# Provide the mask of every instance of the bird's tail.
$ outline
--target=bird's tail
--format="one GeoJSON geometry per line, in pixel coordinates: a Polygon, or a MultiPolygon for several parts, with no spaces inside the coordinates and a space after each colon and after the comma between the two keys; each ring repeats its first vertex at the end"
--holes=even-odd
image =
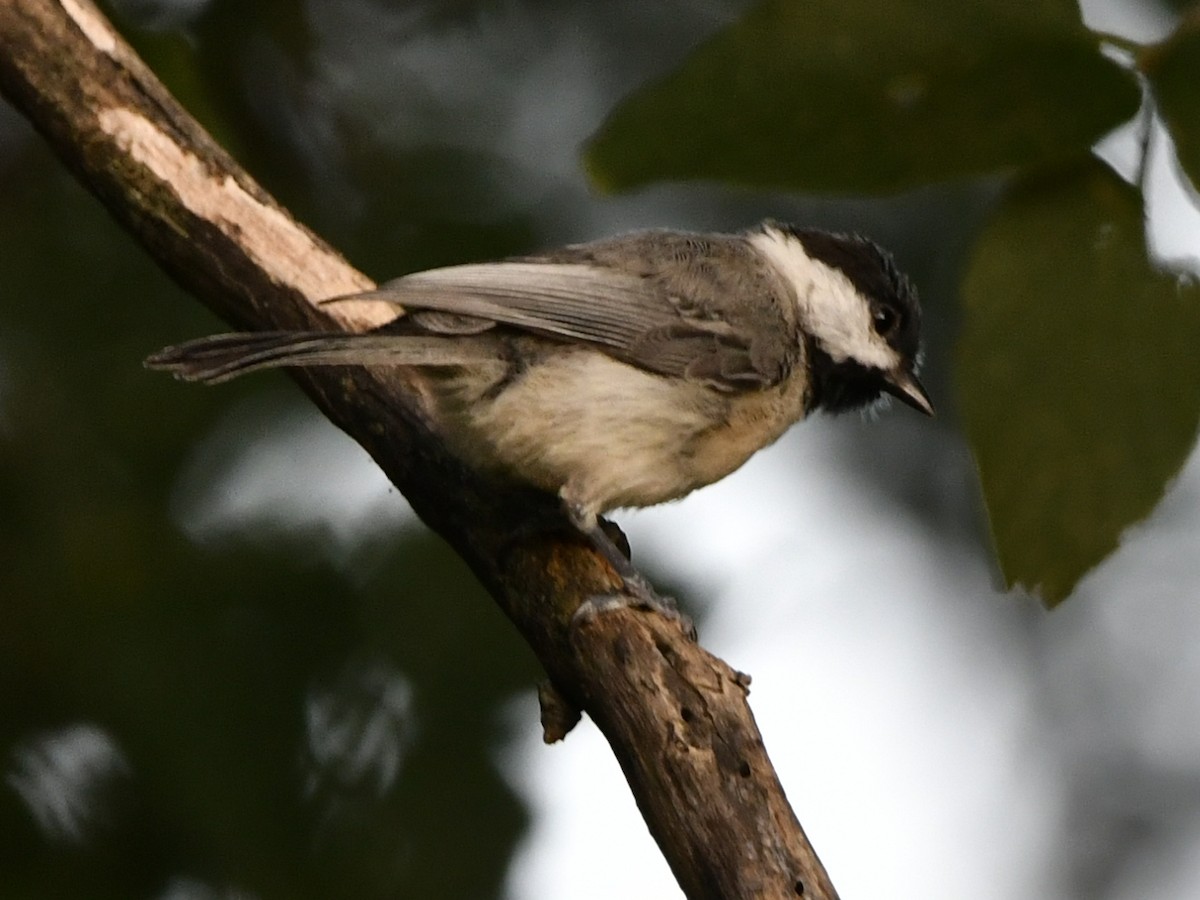
{"type": "Polygon", "coordinates": [[[147,368],[170,372],[182,380],[216,384],[259,369],[292,366],[343,365],[397,365],[416,366],[467,365],[495,359],[495,351],[481,342],[462,338],[318,332],[248,332],[216,335],[190,341],[158,351],[144,361],[147,368]]]}

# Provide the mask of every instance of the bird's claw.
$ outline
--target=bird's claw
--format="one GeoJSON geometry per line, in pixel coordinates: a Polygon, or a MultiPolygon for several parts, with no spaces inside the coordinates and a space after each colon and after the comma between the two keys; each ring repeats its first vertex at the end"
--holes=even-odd
{"type": "Polygon", "coordinates": [[[583,601],[573,615],[573,624],[578,625],[606,612],[622,608],[646,609],[656,612],[677,623],[691,641],[698,639],[695,625],[690,617],[681,612],[675,600],[658,594],[642,576],[635,574],[624,577],[622,588],[609,594],[593,595],[583,601]]]}

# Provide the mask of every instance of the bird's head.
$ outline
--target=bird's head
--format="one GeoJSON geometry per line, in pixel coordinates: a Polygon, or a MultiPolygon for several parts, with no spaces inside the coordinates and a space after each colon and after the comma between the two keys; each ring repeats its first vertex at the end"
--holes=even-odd
{"type": "Polygon", "coordinates": [[[870,405],[885,392],[930,416],[934,409],[916,374],[920,359],[920,308],[916,292],[885,250],[864,237],[799,228],[768,221],[748,238],[794,292],[798,310],[798,320],[805,339],[813,408],[838,412],[870,405]]]}

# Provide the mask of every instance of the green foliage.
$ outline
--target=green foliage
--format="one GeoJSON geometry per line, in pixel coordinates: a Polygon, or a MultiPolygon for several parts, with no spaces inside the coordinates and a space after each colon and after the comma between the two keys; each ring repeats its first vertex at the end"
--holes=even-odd
{"type": "Polygon", "coordinates": [[[869,0],[764,0],[743,19],[702,46],[679,70],[628,98],[611,116],[588,146],[586,164],[599,187],[617,191],[664,179],[713,179],[814,192],[891,192],[935,181],[1036,164],[1071,155],[1131,114],[1138,104],[1134,82],[1096,52],[1096,40],[1080,25],[1074,2],[1021,3],[897,2],[883,7],[869,0]]]}
{"type": "Polygon", "coordinates": [[[1038,589],[1048,603],[1064,599],[1081,575],[1113,550],[1124,527],[1150,513],[1194,443],[1200,408],[1200,291],[1154,269],[1146,256],[1139,196],[1097,162],[1087,159],[1074,165],[1035,173],[1010,186],[976,245],[962,289],[966,324],[958,350],[958,381],[967,433],[975,453],[1002,568],[1007,581],[1038,589]]]}

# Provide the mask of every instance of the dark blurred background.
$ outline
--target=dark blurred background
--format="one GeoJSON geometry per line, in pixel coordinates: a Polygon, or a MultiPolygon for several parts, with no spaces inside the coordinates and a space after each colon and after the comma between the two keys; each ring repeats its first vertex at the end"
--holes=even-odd
{"type": "MultiPolygon", "coordinates": [[[[381,0],[115,0],[104,8],[176,95],[269,190],[373,277],[510,254],[647,225],[732,230],[769,216],[869,234],[891,248],[919,287],[929,316],[925,377],[941,413],[932,423],[903,410],[806,424],[730,479],[672,507],[622,517],[640,564],[696,612],[705,644],[754,676],[753,706],[796,809],[845,897],[1200,897],[1200,506],[1200,465],[1193,458],[1159,509],[1051,615],[1029,597],[1000,591],[974,469],[956,414],[953,378],[963,257],[997,186],[963,181],[883,199],[795,197],[710,185],[665,185],[606,199],[590,192],[578,151],[622,96],[678,65],[693,47],[744,12],[743,2],[385,2],[381,0]]],[[[0,105],[0,896],[5,898],[658,897],[678,894],[595,731],[586,724],[558,748],[538,746],[535,660],[454,555],[424,528],[357,447],[320,418],[278,372],[208,391],[144,372],[139,361],[157,347],[224,327],[165,277],[60,165],[15,111],[0,105]]],[[[1151,40],[1172,21],[1165,7],[1132,3],[1088,7],[1093,25],[1151,40]]],[[[1158,226],[1187,247],[1200,244],[1195,209],[1179,202],[1158,226]]]]}

